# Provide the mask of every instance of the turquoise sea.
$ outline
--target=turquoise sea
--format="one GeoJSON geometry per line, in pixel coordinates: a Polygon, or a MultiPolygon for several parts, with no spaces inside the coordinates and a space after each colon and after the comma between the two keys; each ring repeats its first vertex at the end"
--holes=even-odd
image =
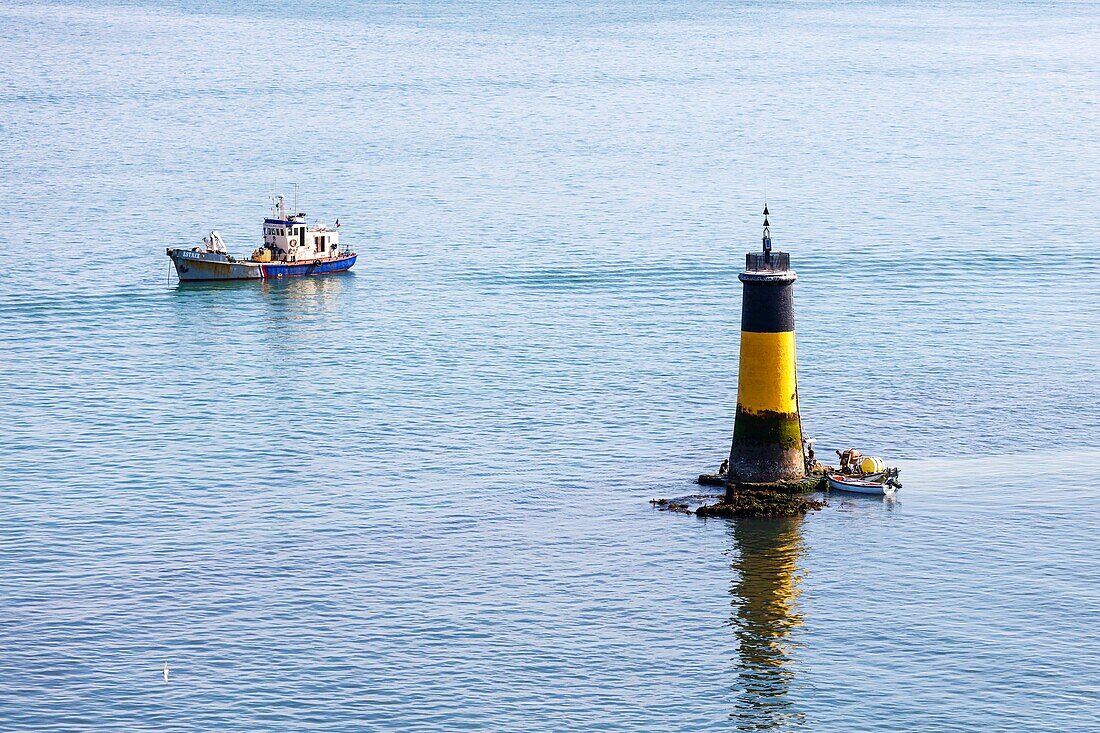
{"type": "Polygon", "coordinates": [[[1100,699],[1100,196],[1100,4],[1012,2],[298,2],[0,2],[0,564],[0,731],[690,731],[1098,731],[1100,699]],[[827,508],[798,521],[711,521],[653,511],[649,498],[690,494],[728,450],[734,414],[743,254],[757,247],[766,196],[776,247],[790,252],[795,270],[802,420],[823,456],[852,445],[901,465],[904,487],[895,501],[833,495],[827,508]],[[350,275],[266,283],[177,284],[163,251],[218,229],[236,253],[255,248],[270,194],[293,192],[312,219],[335,220],[360,257],[350,275]]]}

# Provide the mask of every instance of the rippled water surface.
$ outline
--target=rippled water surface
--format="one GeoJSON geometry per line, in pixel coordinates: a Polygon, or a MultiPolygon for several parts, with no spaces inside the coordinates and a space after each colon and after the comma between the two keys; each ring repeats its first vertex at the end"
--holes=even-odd
{"type": "Polygon", "coordinates": [[[1100,204],[1100,6],[1090,3],[375,3],[0,3],[0,408],[0,730],[66,730],[1099,730],[1100,500],[1100,204]],[[728,449],[736,394],[740,264],[756,243],[766,190],[776,245],[792,253],[797,283],[800,393],[805,426],[825,455],[851,444],[900,462],[905,487],[895,502],[833,495],[828,509],[799,521],[709,521],[652,511],[648,498],[689,494],[728,449]],[[256,246],[267,195],[297,181],[310,218],[339,219],[361,259],[350,275],[284,282],[180,285],[169,277],[165,246],[189,246],[215,227],[238,253],[256,246]]]}

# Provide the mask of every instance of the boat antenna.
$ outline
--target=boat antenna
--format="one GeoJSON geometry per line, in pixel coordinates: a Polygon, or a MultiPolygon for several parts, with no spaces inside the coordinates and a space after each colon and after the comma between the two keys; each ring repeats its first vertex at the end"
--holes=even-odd
{"type": "Polygon", "coordinates": [[[297,214],[299,210],[298,199],[298,184],[294,182],[293,186],[294,194],[294,213],[297,214]]]}

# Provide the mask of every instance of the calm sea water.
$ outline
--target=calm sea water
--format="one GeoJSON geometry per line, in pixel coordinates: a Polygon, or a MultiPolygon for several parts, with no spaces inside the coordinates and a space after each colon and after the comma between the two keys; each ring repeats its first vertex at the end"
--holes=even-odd
{"type": "Polygon", "coordinates": [[[1,3],[0,14],[0,410],[0,730],[68,730],[1099,730],[1100,418],[1100,6],[1092,3],[370,3],[1,3]],[[900,462],[905,487],[895,502],[833,496],[828,509],[798,521],[707,521],[653,512],[647,499],[693,493],[692,476],[717,466],[728,448],[735,400],[742,255],[755,247],[766,193],[777,243],[795,263],[803,422],[824,455],[851,444],[900,462]],[[334,221],[361,256],[352,275],[300,281],[179,286],[169,275],[165,246],[190,246],[215,227],[238,253],[256,246],[267,196],[296,182],[310,217],[334,221]]]}

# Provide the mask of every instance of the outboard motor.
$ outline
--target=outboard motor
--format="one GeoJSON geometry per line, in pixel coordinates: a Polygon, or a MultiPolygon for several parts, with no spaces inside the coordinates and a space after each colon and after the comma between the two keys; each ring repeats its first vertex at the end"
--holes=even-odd
{"type": "Polygon", "coordinates": [[[899,468],[887,469],[887,476],[886,485],[898,489],[902,488],[902,483],[898,480],[899,468]]]}

